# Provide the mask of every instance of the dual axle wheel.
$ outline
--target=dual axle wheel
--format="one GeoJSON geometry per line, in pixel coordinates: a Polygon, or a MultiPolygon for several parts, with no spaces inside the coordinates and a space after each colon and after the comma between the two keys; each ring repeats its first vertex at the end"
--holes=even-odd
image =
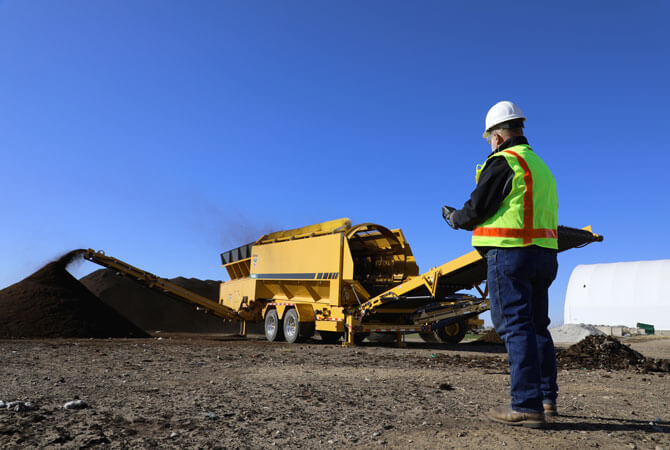
{"type": "MultiPolygon", "coordinates": [[[[280,320],[276,310],[271,310],[267,312],[264,325],[266,339],[269,341],[286,341],[290,343],[301,342],[313,336],[315,332],[315,326],[314,322],[300,322],[296,309],[287,309],[282,320],[280,320]]],[[[340,341],[344,333],[329,331],[319,331],[322,342],[329,344],[334,344],[340,341]]],[[[360,333],[355,335],[354,342],[359,345],[367,335],[367,333],[360,333]]]]}
{"type": "Polygon", "coordinates": [[[265,323],[265,335],[268,341],[280,341],[285,340],[290,343],[300,342],[310,337],[314,334],[314,322],[300,322],[296,309],[290,309],[286,311],[282,320],[279,319],[277,311],[273,309],[266,314],[265,323]]]}

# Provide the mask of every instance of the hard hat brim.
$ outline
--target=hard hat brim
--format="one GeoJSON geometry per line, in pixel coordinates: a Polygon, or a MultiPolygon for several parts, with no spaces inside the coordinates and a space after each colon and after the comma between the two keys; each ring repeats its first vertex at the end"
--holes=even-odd
{"type": "Polygon", "coordinates": [[[500,119],[500,120],[493,124],[489,129],[485,130],[485,131],[482,136],[483,138],[487,138],[490,134],[491,131],[495,128],[506,122],[509,122],[513,120],[520,120],[524,123],[526,119],[527,118],[522,115],[516,114],[512,114],[500,119]]]}

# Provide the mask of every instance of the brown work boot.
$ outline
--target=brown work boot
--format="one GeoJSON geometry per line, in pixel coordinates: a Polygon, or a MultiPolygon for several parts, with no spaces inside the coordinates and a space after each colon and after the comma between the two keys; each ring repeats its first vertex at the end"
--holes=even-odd
{"type": "Polygon", "coordinates": [[[549,416],[554,417],[558,416],[557,408],[556,404],[552,403],[543,403],[544,412],[545,416],[549,416]]]}
{"type": "Polygon", "coordinates": [[[488,413],[488,417],[493,421],[509,425],[518,426],[523,426],[533,428],[542,428],[545,424],[545,417],[543,412],[535,413],[525,413],[514,411],[510,406],[500,406],[502,407],[491,408],[488,413]]]}

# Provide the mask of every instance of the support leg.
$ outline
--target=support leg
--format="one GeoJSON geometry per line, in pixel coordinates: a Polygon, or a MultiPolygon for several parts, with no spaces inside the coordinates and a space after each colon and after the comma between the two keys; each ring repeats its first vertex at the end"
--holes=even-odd
{"type": "Polygon", "coordinates": [[[354,339],[353,316],[346,314],[345,317],[345,332],[343,341],[342,346],[355,346],[354,339]]]}
{"type": "Polygon", "coordinates": [[[404,333],[400,331],[397,331],[396,334],[396,347],[406,347],[406,343],[404,341],[404,333]]]}

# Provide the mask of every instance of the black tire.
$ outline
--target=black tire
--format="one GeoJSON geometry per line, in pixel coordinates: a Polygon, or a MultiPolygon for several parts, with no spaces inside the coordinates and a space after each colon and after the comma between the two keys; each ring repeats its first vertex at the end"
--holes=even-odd
{"type": "Polygon", "coordinates": [[[468,330],[467,321],[463,320],[443,327],[438,328],[436,331],[437,336],[442,342],[452,344],[456,344],[460,342],[465,336],[468,330]]]}
{"type": "Polygon", "coordinates": [[[275,309],[273,309],[267,312],[264,326],[266,339],[269,341],[280,341],[284,340],[284,336],[282,322],[278,317],[278,315],[275,309]]]}
{"type": "Polygon", "coordinates": [[[343,333],[330,331],[319,331],[319,333],[321,337],[322,342],[326,343],[327,344],[333,344],[337,343],[340,339],[342,337],[343,333]]]}
{"type": "Polygon", "coordinates": [[[300,322],[296,309],[290,309],[285,312],[283,320],[283,326],[284,336],[287,342],[291,343],[298,342],[303,342],[308,338],[312,336],[314,332],[314,322],[300,322]]]}

